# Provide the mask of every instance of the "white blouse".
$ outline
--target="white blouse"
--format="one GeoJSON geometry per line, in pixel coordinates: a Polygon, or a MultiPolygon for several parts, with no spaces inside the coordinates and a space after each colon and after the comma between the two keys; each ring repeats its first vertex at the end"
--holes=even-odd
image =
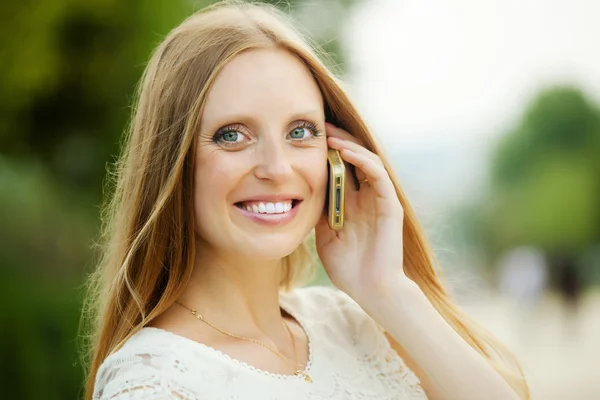
{"type": "Polygon", "coordinates": [[[211,347],[161,329],[147,327],[135,334],[117,351],[105,359],[96,377],[93,399],[144,400],[169,399],[227,400],[242,399],[298,399],[366,399],[389,400],[427,399],[418,379],[391,347],[381,328],[346,294],[336,289],[327,287],[307,287],[280,294],[281,307],[296,319],[305,330],[309,341],[309,361],[305,369],[312,379],[312,384],[300,376],[270,373],[235,359],[211,347]]]}

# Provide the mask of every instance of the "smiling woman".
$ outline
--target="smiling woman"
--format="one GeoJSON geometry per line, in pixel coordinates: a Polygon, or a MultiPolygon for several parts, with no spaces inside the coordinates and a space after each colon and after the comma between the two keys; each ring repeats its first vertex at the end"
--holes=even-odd
{"type": "MultiPolygon", "coordinates": [[[[235,265],[253,258],[277,260],[294,251],[315,226],[323,210],[327,180],[327,144],[325,138],[325,118],[323,102],[319,87],[304,64],[289,52],[281,49],[264,48],[244,51],[226,64],[215,78],[207,94],[200,122],[195,179],[196,231],[210,246],[211,251],[217,250],[239,258],[227,262],[235,265]],[[297,110],[313,110],[299,115],[297,110]],[[271,229],[277,224],[280,229],[271,229]]],[[[264,269],[263,261],[259,261],[258,269],[264,269]]]]}
{"type": "MultiPolygon", "coordinates": [[[[268,47],[244,51],[226,63],[213,81],[207,95],[201,115],[197,145],[195,183],[196,233],[209,244],[206,248],[238,258],[227,262],[235,265],[253,258],[277,260],[286,255],[291,254],[313,229],[322,213],[327,180],[325,124],[324,106],[319,87],[309,71],[299,58],[282,49],[268,47]],[[271,229],[276,224],[280,229],[271,229]]],[[[266,268],[260,260],[257,269],[266,268]]]]}
{"type": "Polygon", "coordinates": [[[197,13],[175,28],[156,50],[142,78],[130,133],[116,172],[116,188],[105,209],[104,256],[91,280],[85,317],[89,318],[91,342],[86,399],[359,399],[507,399],[528,397],[526,384],[510,353],[466,318],[447,295],[434,268],[433,257],[411,209],[387,163],[380,155],[373,137],[332,74],[286,19],[271,6],[227,1],[197,13]],[[327,148],[337,149],[345,162],[354,166],[359,187],[345,186],[345,222],[342,230],[330,230],[324,212],[328,175],[327,148]],[[314,230],[318,254],[335,288],[303,287],[315,267],[303,242],[314,230]]]}

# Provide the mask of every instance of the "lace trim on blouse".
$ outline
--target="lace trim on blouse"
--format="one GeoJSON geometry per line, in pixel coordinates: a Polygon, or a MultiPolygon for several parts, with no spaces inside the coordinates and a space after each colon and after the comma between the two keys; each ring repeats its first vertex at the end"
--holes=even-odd
{"type": "Polygon", "coordinates": [[[335,399],[420,400],[427,399],[418,379],[391,346],[382,329],[348,296],[334,288],[322,287],[308,287],[281,295],[282,308],[295,318],[305,331],[309,340],[309,361],[306,367],[314,383],[309,383],[299,376],[278,374],[259,369],[209,346],[158,328],[144,328],[129,339],[123,347],[108,357],[101,366],[96,377],[93,400],[219,399],[225,400],[244,399],[335,399]]]}

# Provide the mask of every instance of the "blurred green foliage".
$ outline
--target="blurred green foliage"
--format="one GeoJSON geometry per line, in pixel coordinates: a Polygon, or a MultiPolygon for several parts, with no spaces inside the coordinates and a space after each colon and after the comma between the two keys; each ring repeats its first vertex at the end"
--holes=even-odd
{"type": "Polygon", "coordinates": [[[493,204],[489,214],[491,226],[495,227],[494,245],[501,247],[525,243],[540,246],[549,251],[581,250],[600,239],[600,214],[597,206],[600,202],[600,111],[588,101],[581,91],[571,88],[555,88],[542,93],[527,110],[520,125],[511,133],[504,137],[497,148],[492,168],[493,204]]]}
{"type": "MultiPolygon", "coordinates": [[[[47,0],[42,2],[12,1],[0,2],[0,301],[0,369],[0,382],[4,399],[71,399],[81,397],[82,370],[77,353],[77,330],[82,297],[82,284],[93,263],[91,246],[99,228],[99,212],[107,163],[113,162],[119,150],[120,138],[130,116],[130,104],[137,81],[152,50],[168,31],[190,14],[215,1],[167,0],[47,0]]],[[[337,37],[345,16],[354,0],[325,0],[318,3],[301,0],[266,0],[291,13],[299,22],[301,28],[330,52],[343,71],[337,37]]]]}
{"type": "Polygon", "coordinates": [[[484,240],[490,254],[497,254],[517,245],[531,245],[542,249],[547,255],[552,267],[552,260],[566,257],[574,260],[584,272],[588,282],[600,282],[598,258],[589,255],[597,253],[596,247],[600,242],[600,138],[600,110],[578,89],[571,87],[556,87],[545,90],[530,104],[518,126],[511,132],[502,138],[495,151],[491,171],[491,192],[488,201],[484,202],[480,220],[484,240]]]}

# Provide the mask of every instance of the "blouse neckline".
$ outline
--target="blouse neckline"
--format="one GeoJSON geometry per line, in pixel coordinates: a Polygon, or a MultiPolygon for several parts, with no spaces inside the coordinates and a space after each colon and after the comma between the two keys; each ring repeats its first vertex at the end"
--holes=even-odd
{"type": "Polygon", "coordinates": [[[280,296],[280,308],[291,316],[300,326],[307,338],[308,348],[308,359],[304,368],[299,375],[291,374],[284,374],[271,372],[254,366],[246,362],[235,358],[213,347],[186,337],[164,329],[155,327],[143,327],[140,332],[145,331],[159,333],[170,337],[174,339],[209,352],[229,362],[237,365],[243,368],[265,376],[280,380],[293,380],[304,381],[304,374],[311,375],[311,371],[315,368],[313,367],[314,359],[314,345],[312,333],[308,324],[297,314],[293,308],[286,300],[284,296],[280,296]]]}

